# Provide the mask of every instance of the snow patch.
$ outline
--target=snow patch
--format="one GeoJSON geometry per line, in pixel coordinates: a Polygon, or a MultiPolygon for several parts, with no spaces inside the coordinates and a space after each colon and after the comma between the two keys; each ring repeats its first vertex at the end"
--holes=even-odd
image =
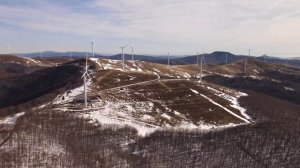
{"type": "MultiPolygon", "coordinates": [[[[74,100],[74,98],[75,98],[80,95],[84,92],[84,85],[83,85],[79,87],[77,87],[77,88],[66,91],[65,93],[61,95],[56,97],[53,101],[53,104],[62,104],[70,102],[74,100]]],[[[92,81],[93,80],[89,79],[87,81],[87,91],[91,90],[90,89],[89,86],[91,86],[92,81]]]]}
{"type": "Polygon", "coordinates": [[[240,106],[238,101],[238,97],[239,98],[243,96],[249,96],[245,93],[236,91],[236,92],[231,91],[233,95],[234,93],[235,95],[236,96],[232,96],[230,95],[225,93],[211,87],[207,86],[206,88],[211,91],[216,95],[224,99],[229,101],[230,103],[231,101],[231,105],[230,106],[240,111],[240,112],[247,120],[251,120],[251,117],[247,114],[246,113],[246,109],[240,106]]]}
{"type": "Polygon", "coordinates": [[[91,60],[95,62],[95,63],[99,65],[99,67],[103,67],[102,66],[100,62],[100,59],[96,58],[90,58],[91,60]]]}
{"type": "Polygon", "coordinates": [[[160,116],[166,119],[170,120],[172,117],[168,115],[165,113],[164,113],[160,116]]]}
{"type": "Polygon", "coordinates": [[[255,79],[260,80],[264,78],[260,76],[258,76],[250,75],[249,77],[253,79],[255,79]]]}
{"type": "Polygon", "coordinates": [[[191,75],[185,72],[184,71],[183,76],[188,79],[191,78],[191,75]]]}
{"type": "Polygon", "coordinates": [[[233,78],[235,76],[233,75],[225,74],[215,73],[215,74],[225,77],[229,78],[233,78]]]}
{"type": "Polygon", "coordinates": [[[295,91],[295,89],[288,87],[285,86],[285,88],[284,86],[285,90],[291,91],[295,91]]]}
{"type": "Polygon", "coordinates": [[[160,71],[155,68],[153,68],[153,70],[159,73],[162,72],[160,71]]]}
{"type": "Polygon", "coordinates": [[[147,121],[152,119],[151,115],[146,115],[145,113],[149,113],[152,109],[154,105],[152,102],[138,102],[133,105],[134,104],[129,104],[125,102],[108,102],[110,101],[106,102],[104,106],[100,106],[98,110],[94,110],[85,114],[83,114],[84,117],[92,119],[96,121],[98,121],[103,124],[127,125],[137,129],[139,135],[144,136],[153,132],[158,128],[160,128],[159,126],[153,125],[146,122],[147,121]],[[145,115],[139,119],[142,121],[138,121],[135,116],[137,113],[137,109],[145,115]]]}
{"type": "Polygon", "coordinates": [[[33,62],[37,64],[42,64],[40,61],[33,59],[29,57],[21,57],[28,60],[31,62],[33,62]]]}
{"type": "Polygon", "coordinates": [[[154,72],[152,73],[155,74],[157,77],[157,79],[160,79],[160,75],[158,73],[154,72]]]}
{"type": "Polygon", "coordinates": [[[246,122],[246,123],[250,123],[251,122],[246,119],[242,117],[241,117],[225,107],[214,101],[206,96],[202,94],[200,94],[201,96],[208,100],[212,103],[216,105],[217,106],[218,106],[234,116],[246,122]]]}
{"type": "Polygon", "coordinates": [[[22,112],[15,114],[12,116],[7,117],[1,120],[0,119],[0,124],[2,124],[15,125],[16,122],[18,118],[24,115],[25,113],[26,112],[22,112]]]}
{"type": "Polygon", "coordinates": [[[199,94],[199,92],[193,89],[189,89],[196,94],[199,94]]]}
{"type": "Polygon", "coordinates": [[[151,116],[146,114],[144,115],[143,115],[141,119],[146,120],[153,120],[155,119],[151,116]]]}

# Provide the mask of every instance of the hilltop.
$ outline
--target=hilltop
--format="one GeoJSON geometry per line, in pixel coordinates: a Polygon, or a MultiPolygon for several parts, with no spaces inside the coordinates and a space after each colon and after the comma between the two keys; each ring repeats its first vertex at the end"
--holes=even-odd
{"type": "MultiPolygon", "coordinates": [[[[90,99],[91,109],[82,111],[94,117],[95,121],[100,120],[104,123],[110,124],[113,123],[117,124],[122,123],[126,125],[131,125],[141,131],[141,134],[146,134],[145,130],[155,130],[159,128],[201,128],[208,129],[232,126],[252,122],[251,117],[246,113],[246,109],[239,105],[238,99],[243,96],[247,97],[247,93],[240,92],[240,89],[244,89],[261,92],[265,94],[292,101],[293,102],[299,104],[299,72],[297,68],[289,67],[281,65],[269,64],[252,59],[247,60],[247,69],[244,73],[244,61],[242,60],[225,65],[215,65],[205,64],[203,67],[203,72],[202,76],[204,80],[200,82],[200,66],[196,64],[184,65],[174,65],[168,66],[160,64],[143,61],[126,61],[123,71],[122,61],[107,59],[92,58],[88,61],[92,68],[90,72],[92,78],[89,84],[89,90],[88,94],[90,99]],[[295,78],[286,76],[286,78],[278,78],[278,76],[284,76],[284,74],[289,74],[295,78]],[[111,109],[119,112],[111,114],[111,109]],[[278,84],[277,80],[282,80],[282,84],[278,84]],[[107,118],[104,122],[103,118],[107,118]]],[[[26,80],[40,74],[54,75],[58,72],[61,74],[72,73],[67,75],[78,74],[80,66],[83,62],[74,61],[68,63],[66,59],[49,58],[47,59],[37,59],[9,56],[2,62],[5,63],[10,59],[21,65],[32,63],[30,66],[45,67],[15,80],[26,80]],[[73,70],[69,71],[73,67],[77,67],[76,71],[73,70]]],[[[70,89],[75,86],[66,86],[68,80],[63,83],[54,82],[52,87],[45,85],[47,82],[46,78],[39,82],[46,82],[43,86],[57,89],[62,86],[69,87],[65,93],[57,96],[50,104],[52,109],[70,111],[75,109],[79,110],[83,102],[82,87],[70,89]],[[63,99],[62,103],[58,99],[63,99]],[[69,93],[73,96],[68,97],[69,93]]],[[[35,90],[37,96],[50,92],[42,90],[41,91],[35,90]]],[[[17,96],[20,100],[15,103],[27,101],[30,99],[17,96]]],[[[7,100],[2,102],[2,106],[7,106],[11,104],[5,104],[9,99],[3,98],[7,100]]],[[[31,87],[34,83],[28,83],[31,87]]],[[[78,75],[78,77],[73,79],[80,80],[78,75]]],[[[12,79],[12,84],[16,81],[12,79]]]]}

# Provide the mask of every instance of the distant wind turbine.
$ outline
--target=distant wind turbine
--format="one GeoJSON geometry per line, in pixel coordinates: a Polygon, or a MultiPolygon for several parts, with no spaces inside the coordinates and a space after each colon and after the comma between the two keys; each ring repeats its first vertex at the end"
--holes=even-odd
{"type": "Polygon", "coordinates": [[[11,45],[7,44],[6,45],[7,54],[10,54],[10,46],[11,45]]]}
{"type": "Polygon", "coordinates": [[[125,64],[124,55],[124,48],[125,48],[129,45],[124,45],[126,46],[120,46],[120,47],[122,51],[122,64],[123,68],[122,68],[124,72],[125,65],[123,64],[125,64]]]}
{"type": "Polygon", "coordinates": [[[92,49],[92,58],[94,58],[94,41],[91,41],[92,49]]]}
{"type": "Polygon", "coordinates": [[[202,60],[204,63],[204,64],[208,63],[205,61],[205,53],[203,48],[202,60]]]}
{"type": "Polygon", "coordinates": [[[202,81],[202,70],[203,72],[202,67],[202,62],[204,58],[204,50],[203,53],[200,59],[200,81],[202,81]]]}
{"type": "Polygon", "coordinates": [[[170,65],[170,61],[169,56],[170,58],[170,53],[168,51],[167,55],[168,53],[168,67],[170,65]]]}
{"type": "Polygon", "coordinates": [[[134,45],[131,46],[132,54],[132,60],[134,60],[134,45]]]}
{"type": "Polygon", "coordinates": [[[199,65],[199,52],[195,53],[197,54],[197,60],[196,64],[199,65]]]}
{"type": "MultiPolygon", "coordinates": [[[[246,73],[247,69],[247,60],[248,58],[245,59],[244,68],[244,73],[246,73]]],[[[251,53],[251,49],[249,49],[249,57],[251,53]]]]}

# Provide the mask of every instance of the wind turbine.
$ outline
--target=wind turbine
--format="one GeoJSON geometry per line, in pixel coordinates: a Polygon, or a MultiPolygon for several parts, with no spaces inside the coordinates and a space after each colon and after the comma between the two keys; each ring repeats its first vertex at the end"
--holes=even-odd
{"type": "Polygon", "coordinates": [[[134,60],[134,45],[131,46],[132,54],[132,60],[134,60]]]}
{"type": "Polygon", "coordinates": [[[203,49],[203,53],[200,59],[200,81],[202,81],[202,70],[203,72],[202,67],[202,63],[204,55],[204,51],[203,49]]]}
{"type": "Polygon", "coordinates": [[[4,45],[6,46],[7,54],[10,54],[10,45],[8,44],[4,45]]]}
{"type": "Polygon", "coordinates": [[[285,63],[285,68],[287,68],[288,60],[286,58],[285,63]]]}
{"type": "Polygon", "coordinates": [[[205,57],[205,53],[203,48],[202,60],[204,64],[206,64],[205,57]]]}
{"type": "MultiPolygon", "coordinates": [[[[247,60],[248,58],[245,59],[244,68],[244,73],[246,73],[247,67],[247,60]]],[[[250,48],[249,51],[249,55],[250,57],[251,50],[250,48]]]]}
{"type": "Polygon", "coordinates": [[[86,109],[88,107],[87,102],[87,78],[91,78],[90,77],[88,73],[88,67],[87,62],[88,58],[88,54],[87,52],[86,57],[85,71],[82,77],[84,81],[84,104],[86,109]]]}
{"type": "Polygon", "coordinates": [[[91,41],[92,49],[92,58],[94,58],[94,41],[91,41]]]}
{"type": "Polygon", "coordinates": [[[169,56],[170,58],[170,53],[168,51],[167,55],[168,53],[168,67],[170,65],[170,61],[169,56]]]}
{"type": "Polygon", "coordinates": [[[125,62],[124,57],[124,48],[125,48],[129,45],[124,45],[126,46],[120,46],[120,47],[122,50],[122,60],[123,72],[124,70],[124,66],[125,62]]]}
{"type": "Polygon", "coordinates": [[[197,54],[197,60],[196,64],[199,65],[199,52],[195,53],[197,54]]]}

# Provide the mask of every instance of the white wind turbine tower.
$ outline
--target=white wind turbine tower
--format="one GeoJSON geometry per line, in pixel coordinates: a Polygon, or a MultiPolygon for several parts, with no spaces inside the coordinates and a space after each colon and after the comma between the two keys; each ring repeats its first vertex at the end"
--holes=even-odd
{"type": "Polygon", "coordinates": [[[197,57],[197,61],[196,64],[199,65],[199,52],[196,53],[197,57]]]}
{"type": "MultiPolygon", "coordinates": [[[[200,56],[199,52],[196,53],[197,57],[197,61],[196,65],[199,66],[199,54],[200,56]]],[[[199,79],[202,80],[200,78],[201,74],[201,70],[200,69],[199,79]]]]}
{"type": "Polygon", "coordinates": [[[170,58],[170,53],[168,51],[167,55],[168,53],[168,67],[170,64],[170,60],[169,56],[170,58]]]}
{"type": "Polygon", "coordinates": [[[8,44],[4,45],[6,46],[7,54],[10,54],[10,45],[8,44]]]}
{"type": "Polygon", "coordinates": [[[94,58],[94,41],[91,41],[92,49],[92,58],[94,58]]]}
{"type": "Polygon", "coordinates": [[[132,54],[132,60],[134,60],[134,45],[131,46],[132,54]]]}
{"type": "Polygon", "coordinates": [[[125,69],[124,65],[125,67],[124,63],[125,65],[124,54],[124,48],[125,48],[129,45],[124,45],[126,46],[120,46],[120,47],[122,51],[122,64],[123,68],[122,68],[124,72],[124,67],[125,69]]]}
{"type": "Polygon", "coordinates": [[[87,63],[88,59],[88,52],[86,55],[86,60],[85,69],[84,73],[82,77],[84,81],[84,104],[86,109],[88,107],[87,98],[87,79],[91,77],[89,75],[88,72],[88,67],[87,63]]]}
{"type": "MultiPolygon", "coordinates": [[[[244,69],[244,73],[246,73],[247,67],[247,60],[248,58],[245,59],[244,69]]],[[[249,51],[249,55],[250,57],[251,50],[250,48],[249,51]]]]}
{"type": "Polygon", "coordinates": [[[202,63],[204,54],[204,50],[203,53],[200,59],[200,81],[202,81],[202,70],[203,72],[202,63]]]}

